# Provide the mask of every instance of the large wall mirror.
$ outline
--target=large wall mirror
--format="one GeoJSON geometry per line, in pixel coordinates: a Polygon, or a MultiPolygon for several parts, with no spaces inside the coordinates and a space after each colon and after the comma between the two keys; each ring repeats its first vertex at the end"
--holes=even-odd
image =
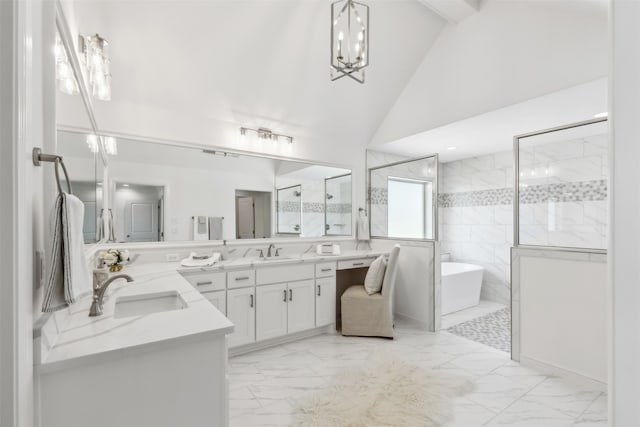
{"type": "Polygon", "coordinates": [[[103,186],[112,224],[108,238],[115,242],[167,242],[251,239],[279,237],[319,237],[327,235],[351,235],[351,171],[346,169],[293,161],[180,145],[173,145],[119,137],[113,140],[113,154],[109,156],[107,178],[103,186]]]}

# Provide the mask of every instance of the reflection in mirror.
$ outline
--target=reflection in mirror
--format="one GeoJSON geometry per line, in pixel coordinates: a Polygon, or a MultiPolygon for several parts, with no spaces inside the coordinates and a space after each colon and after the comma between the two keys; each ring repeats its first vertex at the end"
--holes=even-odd
{"type": "MultiPolygon", "coordinates": [[[[55,95],[57,129],[55,148],[45,142],[43,148],[45,152],[51,151],[62,156],[68,171],[73,192],[84,204],[84,214],[83,233],[85,243],[95,243],[103,237],[101,222],[98,218],[103,208],[102,190],[97,184],[102,181],[103,166],[102,157],[99,152],[98,140],[92,132],[70,131],[62,130],[67,127],[86,129],[94,129],[91,117],[81,93],[79,84],[76,76],[81,75],[81,71],[72,68],[74,53],[67,50],[59,32],[56,31],[55,59],[56,65],[56,88],[55,95]]],[[[52,205],[58,191],[56,183],[45,178],[45,203],[52,205]]],[[[50,176],[48,170],[44,177],[54,176],[52,171],[50,176]]],[[[53,167],[45,164],[45,169],[53,167]]]]}
{"type": "Polygon", "coordinates": [[[405,161],[369,168],[369,186],[370,208],[371,233],[374,237],[428,240],[435,238],[435,200],[437,192],[437,156],[432,156],[420,159],[405,161]]]}
{"type": "Polygon", "coordinates": [[[256,191],[236,190],[236,239],[243,239],[266,238],[271,237],[271,218],[272,196],[271,192],[261,191],[256,191]]]}
{"type": "MultiPolygon", "coordinates": [[[[97,183],[102,180],[102,160],[95,146],[87,143],[89,135],[84,133],[61,131],[57,131],[57,153],[63,156],[65,164],[69,172],[73,194],[79,198],[84,204],[84,217],[83,232],[85,243],[96,243],[102,236],[101,222],[99,218],[102,210],[102,188],[97,183]]],[[[52,191],[57,191],[55,184],[52,191]]]]}
{"type": "Polygon", "coordinates": [[[286,219],[283,223],[281,229],[292,230],[287,233],[295,233],[303,237],[314,237],[328,235],[351,235],[351,214],[352,210],[351,193],[351,170],[327,166],[292,162],[283,162],[279,167],[276,178],[276,188],[283,190],[284,194],[278,199],[286,203],[278,207],[278,215],[283,214],[286,219]],[[336,186],[348,187],[349,191],[332,187],[333,195],[335,199],[327,200],[327,194],[326,181],[338,177],[344,177],[336,182],[336,186]],[[325,213],[332,209],[338,215],[326,217],[325,213]],[[340,206],[332,204],[338,202],[338,196],[340,201],[340,206]],[[327,202],[332,202],[330,206],[327,202]]]}
{"type": "Polygon", "coordinates": [[[352,211],[351,200],[351,174],[325,178],[326,199],[325,202],[325,225],[326,235],[351,235],[351,215],[352,211]]]}
{"type": "Polygon", "coordinates": [[[278,234],[293,234],[300,235],[302,227],[302,185],[295,185],[277,189],[277,230],[278,234]]]}
{"type": "MultiPolygon", "coordinates": [[[[324,179],[351,172],[348,170],[208,149],[130,139],[118,137],[116,154],[109,156],[108,176],[104,186],[108,189],[108,205],[112,207],[113,221],[113,242],[135,242],[250,239],[258,238],[308,236],[318,237],[324,235],[324,179]],[[297,217],[291,220],[291,228],[284,229],[277,218],[282,218],[276,207],[285,195],[275,189],[298,185],[296,198],[292,188],[287,200],[298,204],[297,217]],[[308,202],[307,195],[318,199],[313,213],[303,213],[301,202],[308,202]],[[307,185],[310,181],[314,181],[317,191],[307,185]]],[[[340,195],[343,204],[351,206],[350,189],[340,195]]]]}

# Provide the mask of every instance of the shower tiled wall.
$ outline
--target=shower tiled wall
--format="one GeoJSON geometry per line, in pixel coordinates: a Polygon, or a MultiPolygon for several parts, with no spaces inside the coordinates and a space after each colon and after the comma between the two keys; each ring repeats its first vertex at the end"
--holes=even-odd
{"type": "Polygon", "coordinates": [[[509,290],[510,274],[510,248],[513,243],[513,216],[512,209],[513,187],[513,155],[511,151],[440,164],[439,214],[441,253],[450,253],[452,261],[465,262],[481,265],[485,268],[482,289],[482,298],[507,304],[510,298],[509,290]]]}
{"type": "MultiPolygon", "coordinates": [[[[557,141],[529,146],[521,141],[520,170],[520,244],[606,249],[607,235],[607,135],[596,135],[565,141],[557,141]]],[[[441,164],[440,171],[439,221],[442,252],[451,254],[452,260],[482,265],[485,269],[482,290],[482,298],[508,304],[510,300],[510,249],[513,244],[513,153],[510,151],[441,164]]]]}

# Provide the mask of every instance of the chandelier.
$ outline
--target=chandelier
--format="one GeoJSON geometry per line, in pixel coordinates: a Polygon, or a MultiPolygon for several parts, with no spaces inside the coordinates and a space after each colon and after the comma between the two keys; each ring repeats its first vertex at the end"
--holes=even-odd
{"type": "Polygon", "coordinates": [[[331,7],[331,80],[334,81],[344,77],[349,77],[364,84],[364,68],[369,65],[369,6],[353,0],[340,0],[333,3],[331,7]]]}
{"type": "Polygon", "coordinates": [[[109,42],[97,34],[89,36],[79,36],[79,49],[82,55],[82,58],[87,71],[90,86],[94,97],[99,100],[108,101],[111,99],[111,84],[110,61],[105,50],[109,42]]]}

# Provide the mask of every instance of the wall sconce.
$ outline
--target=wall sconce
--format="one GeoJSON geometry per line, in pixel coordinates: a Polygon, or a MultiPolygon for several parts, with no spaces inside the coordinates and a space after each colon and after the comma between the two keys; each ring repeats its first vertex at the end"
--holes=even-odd
{"type": "MultiPolygon", "coordinates": [[[[103,136],[103,146],[105,150],[106,154],[114,156],[117,155],[117,142],[116,138],[109,136],[103,136]]],[[[99,150],[99,137],[93,134],[89,134],[86,138],[86,142],[89,148],[92,153],[97,153],[99,150]]]]}
{"type": "Polygon", "coordinates": [[[79,39],[78,47],[84,64],[86,68],[93,96],[98,100],[109,101],[111,98],[111,85],[110,62],[105,49],[108,45],[108,41],[97,34],[89,36],[85,36],[79,35],[79,39]]]}
{"type": "Polygon", "coordinates": [[[247,133],[250,132],[256,133],[259,139],[268,140],[278,141],[283,140],[291,145],[293,142],[293,138],[294,137],[282,134],[278,134],[266,128],[261,128],[255,129],[244,127],[240,127],[240,134],[245,137],[247,133]]]}
{"type": "Polygon", "coordinates": [[[72,69],[68,59],[68,57],[59,34],[56,32],[55,52],[56,72],[56,78],[59,90],[63,93],[71,95],[79,94],[79,88],[72,69]]]}

